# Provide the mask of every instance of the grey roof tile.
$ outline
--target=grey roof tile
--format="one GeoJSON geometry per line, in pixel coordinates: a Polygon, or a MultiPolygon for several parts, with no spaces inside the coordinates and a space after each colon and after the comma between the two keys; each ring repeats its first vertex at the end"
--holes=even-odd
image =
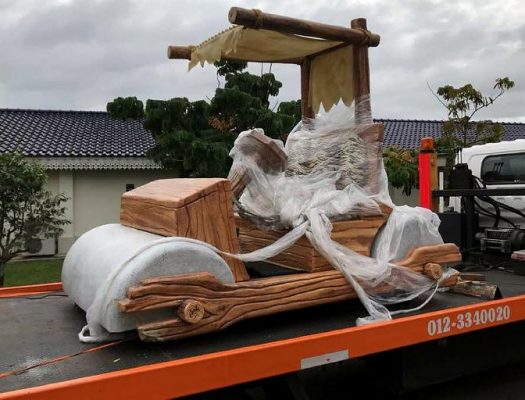
{"type": "Polygon", "coordinates": [[[68,157],[83,156],[108,157],[125,157],[144,156],[153,145],[154,141],[150,133],[143,128],[142,121],[133,120],[123,121],[110,118],[106,112],[10,109],[0,109],[0,152],[17,151],[27,156],[68,157]]]}
{"type": "MultiPolygon", "coordinates": [[[[110,118],[107,112],[12,109],[0,109],[0,152],[18,151],[27,156],[60,157],[90,156],[101,157],[143,157],[154,144],[151,134],[143,128],[142,121],[132,120],[123,121],[110,118]]],[[[406,148],[418,148],[421,138],[428,136],[436,138],[440,136],[443,121],[429,120],[375,119],[375,122],[383,123],[385,127],[385,146],[391,145],[406,148]]],[[[504,130],[504,140],[525,139],[525,123],[502,123],[504,130]]]]}
{"type": "MultiPolygon", "coordinates": [[[[383,123],[385,128],[384,146],[395,146],[405,148],[415,149],[419,148],[421,138],[426,137],[431,137],[436,138],[441,137],[443,121],[435,120],[409,120],[387,119],[375,119],[374,122],[383,123]]],[[[501,122],[504,129],[504,133],[503,140],[509,141],[517,139],[525,139],[525,123],[509,123],[501,122]]]]}

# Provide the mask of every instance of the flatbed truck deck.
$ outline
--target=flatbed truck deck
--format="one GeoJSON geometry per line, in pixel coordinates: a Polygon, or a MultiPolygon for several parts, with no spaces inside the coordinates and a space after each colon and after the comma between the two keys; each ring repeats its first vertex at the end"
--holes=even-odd
{"type": "Polygon", "coordinates": [[[505,271],[493,270],[485,272],[487,280],[498,285],[503,298],[491,301],[450,293],[438,293],[426,307],[419,311],[398,317],[391,321],[355,326],[356,317],[366,314],[359,301],[348,301],[244,321],[225,330],[197,337],[167,343],[145,343],[136,338],[102,344],[83,344],[78,341],[77,334],[85,323],[85,314],[64,295],[59,284],[0,289],[0,399],[74,399],[139,398],[174,398],[329,364],[336,362],[375,354],[481,330],[494,329],[502,325],[515,324],[525,319],[525,278],[505,271]]]}

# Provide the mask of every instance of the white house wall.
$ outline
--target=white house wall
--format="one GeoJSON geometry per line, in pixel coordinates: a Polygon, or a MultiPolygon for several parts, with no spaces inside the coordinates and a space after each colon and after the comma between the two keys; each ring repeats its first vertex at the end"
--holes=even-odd
{"type": "Polygon", "coordinates": [[[61,247],[69,248],[75,239],[75,228],[74,218],[75,206],[77,199],[74,190],[74,185],[75,177],[73,171],[60,171],[58,182],[58,193],[61,193],[67,196],[67,200],[64,205],[65,207],[65,216],[71,223],[66,225],[63,227],[64,231],[61,238],[59,240],[59,251],[61,247]]]}
{"type": "Polygon", "coordinates": [[[412,207],[419,206],[419,189],[413,188],[410,196],[403,195],[402,189],[398,189],[394,188],[389,184],[389,192],[392,200],[395,205],[399,206],[404,205],[408,205],[412,207]]]}
{"type": "Polygon", "coordinates": [[[103,170],[69,171],[48,171],[49,177],[47,188],[54,193],[64,193],[72,198],[67,203],[66,216],[71,220],[71,224],[66,226],[63,234],[58,241],[58,253],[65,253],[73,243],[80,235],[97,226],[105,224],[118,222],[120,211],[120,197],[126,190],[126,184],[132,184],[137,187],[156,179],[174,178],[173,172],[158,170],[103,170]]]}
{"type": "Polygon", "coordinates": [[[48,177],[47,181],[45,185],[45,189],[53,193],[58,193],[59,181],[59,172],[57,171],[47,171],[48,177]]]}

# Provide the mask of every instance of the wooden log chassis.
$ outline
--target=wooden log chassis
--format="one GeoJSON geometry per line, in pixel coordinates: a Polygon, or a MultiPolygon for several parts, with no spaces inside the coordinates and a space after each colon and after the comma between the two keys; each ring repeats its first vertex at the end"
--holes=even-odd
{"type": "MultiPolygon", "coordinates": [[[[349,299],[358,297],[353,288],[342,274],[334,269],[312,246],[306,238],[301,238],[298,242],[276,257],[272,261],[285,267],[295,269],[304,269],[307,273],[251,280],[243,263],[233,257],[225,257],[236,283],[225,285],[209,274],[195,273],[177,276],[153,278],[140,282],[138,286],[129,288],[126,299],[120,299],[119,306],[120,312],[134,312],[165,308],[174,308],[174,318],[145,323],[138,323],[137,328],[141,339],[148,341],[163,341],[183,338],[222,329],[241,320],[274,313],[349,299]]],[[[121,224],[166,236],[179,236],[200,239],[230,253],[239,253],[239,238],[244,252],[253,251],[271,244],[284,233],[260,231],[245,221],[239,220],[239,237],[237,237],[229,180],[202,177],[202,179],[171,179],[155,181],[128,192],[122,196],[121,213],[121,224]]],[[[346,247],[364,255],[369,255],[373,241],[379,229],[385,222],[392,209],[380,205],[382,214],[348,221],[337,221],[333,223],[332,238],[346,247]]],[[[440,264],[453,264],[461,261],[461,255],[456,245],[446,244],[415,249],[397,263],[438,280],[442,274],[440,264]]],[[[396,289],[383,284],[376,289],[384,293],[396,289]]],[[[452,285],[457,284],[457,276],[441,284],[452,285]]],[[[380,131],[372,130],[371,136],[379,135],[380,131]]]]}
{"type": "MultiPolygon", "coordinates": [[[[169,308],[173,309],[174,318],[149,323],[139,324],[137,328],[140,338],[145,341],[163,341],[180,339],[223,329],[235,323],[245,319],[345,300],[357,298],[357,294],[344,276],[339,272],[332,269],[328,271],[296,274],[258,279],[254,279],[229,285],[223,284],[209,273],[198,273],[147,279],[128,289],[127,298],[119,301],[119,309],[123,312],[134,312],[169,308]]],[[[436,280],[440,279],[443,273],[440,264],[454,265],[462,260],[459,250],[453,243],[434,246],[426,246],[413,250],[408,257],[396,264],[424,274],[436,280]]],[[[455,286],[459,281],[459,273],[439,283],[443,287],[455,286]]],[[[395,289],[387,285],[381,285],[376,289],[378,293],[385,293],[395,289]]]]}
{"type": "MultiPolygon", "coordinates": [[[[302,308],[356,298],[356,294],[342,275],[336,271],[321,273],[300,274],[247,281],[232,285],[223,285],[211,275],[206,273],[159,278],[142,281],[139,286],[128,289],[128,299],[119,301],[119,307],[122,312],[133,312],[173,307],[176,311],[174,318],[156,322],[138,325],[138,334],[143,341],[162,341],[179,339],[220,330],[242,320],[302,308]]],[[[440,287],[449,287],[458,284],[458,274],[440,283],[440,287]]],[[[391,291],[393,287],[383,286],[377,290],[386,292],[391,291]]]]}

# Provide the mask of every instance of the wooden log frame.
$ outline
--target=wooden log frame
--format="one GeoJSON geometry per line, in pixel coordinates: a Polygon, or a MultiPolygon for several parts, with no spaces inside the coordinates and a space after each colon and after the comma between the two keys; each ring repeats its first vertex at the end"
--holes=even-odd
{"type": "Polygon", "coordinates": [[[462,261],[462,257],[458,247],[452,243],[444,243],[446,244],[423,246],[412,249],[403,259],[394,261],[394,264],[404,266],[421,272],[424,266],[430,263],[454,265],[462,261]]]}
{"type": "MultiPolygon", "coordinates": [[[[371,115],[371,106],[369,97],[370,91],[370,78],[369,67],[368,46],[360,45],[354,45],[353,48],[354,98],[356,99],[355,118],[356,124],[368,123],[371,115]]],[[[361,29],[366,31],[367,27],[366,19],[362,18],[351,20],[351,27],[355,29],[361,29]]]]}
{"type": "Polygon", "coordinates": [[[232,7],[229,11],[228,18],[230,23],[256,29],[265,29],[285,33],[312,37],[355,44],[364,45],[375,47],[379,45],[380,39],[379,35],[365,31],[357,27],[348,28],[288,17],[267,13],[253,9],[246,9],[238,7],[232,7]]]}
{"type": "Polygon", "coordinates": [[[501,294],[497,285],[482,281],[460,281],[455,285],[451,288],[451,292],[470,296],[479,298],[485,300],[493,300],[497,298],[501,298],[501,294]]]}
{"type": "MultiPolygon", "coordinates": [[[[352,19],[350,28],[287,17],[263,12],[259,10],[233,7],[229,11],[228,18],[231,23],[254,29],[265,29],[285,33],[343,42],[341,46],[337,46],[302,58],[294,58],[279,60],[278,63],[286,63],[297,64],[301,66],[301,94],[303,118],[315,118],[310,102],[310,63],[314,57],[337,50],[342,46],[353,45],[354,71],[354,86],[355,98],[358,99],[369,94],[370,90],[368,47],[375,47],[379,45],[380,36],[367,30],[366,18],[352,19]]],[[[191,59],[192,46],[168,46],[167,55],[169,59],[191,59]]],[[[251,61],[224,55],[223,60],[242,61],[251,61]]],[[[361,109],[356,111],[356,115],[364,115],[361,109]]],[[[272,60],[258,62],[278,62],[272,60]]],[[[363,107],[369,109],[369,103],[363,107]]]]}
{"type": "Polygon", "coordinates": [[[368,181],[366,184],[366,188],[369,193],[377,194],[380,188],[379,175],[382,163],[382,144],[384,137],[384,128],[383,124],[375,123],[368,126],[366,129],[359,133],[360,138],[366,142],[366,155],[368,162],[368,174],[367,172],[368,181]]]}
{"type": "MultiPolygon", "coordinates": [[[[241,153],[245,156],[249,156],[265,174],[276,174],[285,170],[287,165],[287,156],[283,149],[273,140],[269,137],[257,131],[253,130],[236,140],[236,146],[241,153]]],[[[242,165],[238,165],[234,164],[230,172],[229,176],[232,192],[235,198],[239,198],[243,191],[246,185],[250,182],[251,178],[242,165]]]]}
{"type": "MultiPolygon", "coordinates": [[[[353,27],[349,28],[298,19],[266,13],[252,9],[246,9],[238,7],[232,7],[229,12],[228,17],[229,21],[233,24],[249,27],[250,28],[272,30],[278,32],[312,37],[343,42],[347,45],[354,44],[375,47],[379,45],[380,40],[380,36],[374,33],[369,32],[359,27],[355,28],[353,27]]],[[[191,59],[191,46],[168,46],[168,59],[191,59]]],[[[286,63],[301,64],[303,60],[300,58],[292,59],[279,60],[279,63],[286,63]]],[[[222,58],[227,59],[241,61],[240,59],[229,57],[222,58]]],[[[267,62],[276,62],[269,59],[267,62]]]]}
{"type": "MultiPolygon", "coordinates": [[[[179,46],[169,45],[167,51],[167,55],[169,59],[180,59],[191,60],[191,56],[192,46],[179,46]]],[[[299,65],[303,62],[303,58],[291,58],[289,59],[282,59],[278,61],[278,63],[285,64],[294,64],[299,65]]],[[[245,61],[245,60],[231,56],[222,56],[221,59],[231,61],[245,61]]],[[[272,60],[257,61],[263,63],[277,63],[276,61],[272,60]]]]}
{"type": "MultiPolygon", "coordinates": [[[[370,80],[368,50],[368,46],[378,46],[380,39],[379,35],[368,32],[366,19],[360,18],[352,20],[349,28],[324,24],[266,13],[257,10],[231,7],[228,18],[231,23],[257,29],[266,29],[284,33],[302,35],[331,40],[342,41],[343,44],[300,59],[281,60],[280,63],[292,63],[300,65],[301,93],[301,109],[303,121],[315,118],[315,114],[311,101],[311,90],[310,86],[311,72],[311,63],[314,58],[337,50],[342,46],[353,45],[354,98],[357,100],[355,108],[356,124],[365,124],[370,123],[371,107],[369,96],[370,92],[370,80]]],[[[368,140],[369,145],[367,150],[369,161],[369,180],[366,188],[372,193],[377,193],[378,187],[377,173],[381,159],[381,147],[368,140]]],[[[168,46],[168,58],[175,59],[191,59],[191,47],[168,46]]],[[[376,142],[382,142],[383,136],[382,125],[376,142]]]]}
{"type": "Polygon", "coordinates": [[[306,57],[302,62],[300,66],[301,78],[301,110],[302,114],[303,122],[307,122],[310,118],[311,119],[315,118],[315,113],[312,106],[311,102],[310,93],[310,83],[311,61],[312,57],[306,57]]]}
{"type": "MultiPolygon", "coordinates": [[[[164,341],[184,338],[223,329],[239,321],[250,318],[356,298],[356,293],[340,272],[333,270],[320,272],[296,274],[251,280],[224,285],[209,273],[200,273],[154,278],[141,281],[138,285],[128,289],[127,298],[119,301],[118,305],[120,312],[134,312],[167,308],[174,308],[174,317],[166,320],[140,324],[137,327],[140,338],[145,341],[164,341]]],[[[436,280],[442,277],[441,266],[434,261],[440,259],[439,254],[453,251],[452,247],[441,247],[437,250],[431,246],[416,253],[422,262],[428,258],[427,254],[438,254],[431,266],[425,263],[421,272],[436,280]]],[[[459,273],[441,282],[442,287],[455,286],[459,281],[459,273]]],[[[384,285],[377,288],[378,292],[389,292],[395,288],[384,285]]],[[[411,257],[411,263],[417,266],[416,257],[411,257]]]]}
{"type": "MultiPolygon", "coordinates": [[[[369,256],[373,242],[379,230],[385,223],[391,211],[389,207],[384,207],[385,212],[381,215],[363,217],[352,220],[332,221],[332,229],[331,238],[346,247],[362,255],[369,256]]],[[[303,236],[298,241],[278,255],[269,259],[268,262],[290,269],[311,272],[325,271],[334,269],[329,262],[315,249],[307,238],[303,236]]],[[[245,253],[258,250],[273,243],[289,232],[287,231],[261,230],[257,226],[243,218],[236,216],[241,252],[245,253]]]]}
{"type": "MultiPolygon", "coordinates": [[[[355,293],[341,273],[331,269],[327,271],[305,273],[252,280],[225,285],[209,274],[202,273],[150,279],[141,282],[128,290],[127,298],[118,302],[121,312],[131,312],[164,308],[175,308],[175,317],[167,320],[137,325],[140,338],[147,341],[162,341],[192,336],[221,329],[243,319],[343,300],[357,297],[355,293]]],[[[370,85],[368,47],[379,45],[379,36],[368,31],[365,18],[352,20],[350,29],[264,13],[258,10],[249,10],[235,7],[230,10],[229,19],[231,23],[257,29],[267,29],[280,32],[340,41],[347,45],[353,45],[354,95],[356,102],[356,124],[369,123],[371,106],[369,101],[370,85]]],[[[412,250],[398,265],[405,266],[437,280],[442,276],[441,263],[452,264],[462,261],[458,248],[443,245],[412,250]]],[[[303,119],[315,118],[310,98],[311,60],[320,54],[314,54],[301,59],[281,60],[285,63],[289,62],[301,65],[301,94],[303,119]]],[[[191,47],[169,46],[168,58],[191,59],[191,47]]],[[[369,129],[363,137],[377,151],[376,143],[382,141],[382,127],[369,129]]],[[[455,276],[443,282],[442,286],[456,285],[459,277],[455,276]]],[[[379,287],[377,291],[389,291],[396,288],[379,287]]],[[[377,187],[377,182],[369,182],[369,187],[377,187]]],[[[334,51],[340,47],[335,47],[325,52],[334,51]]]]}

